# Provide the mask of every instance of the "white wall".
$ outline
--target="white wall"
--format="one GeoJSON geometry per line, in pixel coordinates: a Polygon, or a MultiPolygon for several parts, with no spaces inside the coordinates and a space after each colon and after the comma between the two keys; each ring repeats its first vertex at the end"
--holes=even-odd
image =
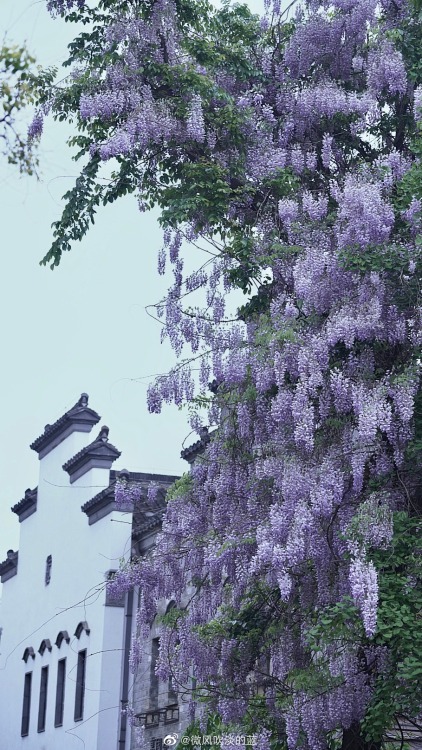
{"type": "Polygon", "coordinates": [[[89,527],[87,516],[81,510],[81,505],[109,484],[109,471],[94,468],[71,485],[68,474],[61,469],[62,465],[85,445],[93,441],[92,434],[74,433],[41,460],[37,512],[21,522],[18,570],[17,575],[5,582],[3,586],[0,656],[0,750],[83,750],[116,750],[123,650],[124,608],[105,606],[105,575],[108,570],[118,568],[121,556],[130,556],[131,519],[129,515],[114,511],[89,527]],[[86,672],[85,707],[83,721],[73,722],[77,653],[85,647],[88,654],[86,672]],[[54,728],[57,661],[65,656],[67,660],[64,721],[62,727],[54,728]],[[46,727],[44,732],[37,733],[38,707],[41,667],[48,664],[49,670],[46,727]],[[21,723],[24,677],[27,671],[33,671],[30,727],[28,737],[21,738],[21,723]],[[79,640],[73,635],[80,620],[89,622],[90,634],[83,633],[79,640]],[[54,644],[59,630],[67,630],[71,639],[69,644],[63,642],[60,649],[54,644]],[[45,568],[47,555],[52,555],[51,583],[45,585],[45,568]],[[34,647],[36,658],[25,663],[21,656],[28,645],[34,647]],[[37,651],[44,638],[50,639],[53,648],[42,656],[37,651]]]}

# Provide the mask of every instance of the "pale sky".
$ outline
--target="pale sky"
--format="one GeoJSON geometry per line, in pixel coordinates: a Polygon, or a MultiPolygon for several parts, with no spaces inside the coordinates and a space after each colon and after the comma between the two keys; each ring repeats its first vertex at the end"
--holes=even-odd
{"type": "MultiPolygon", "coordinates": [[[[64,142],[71,131],[62,125],[51,123],[46,127],[40,151],[41,181],[20,176],[0,160],[1,271],[0,318],[3,365],[0,372],[0,561],[6,558],[6,551],[19,546],[19,522],[9,508],[22,498],[27,487],[34,488],[38,483],[38,456],[28,445],[43,432],[44,424],[54,422],[77,401],[81,392],[88,392],[91,405],[110,428],[110,441],[123,453],[113,468],[173,474],[183,473],[188,465],[179,458],[182,444],[189,432],[186,413],[168,406],[160,415],[149,415],[146,408],[146,390],[151,374],[168,371],[175,360],[174,352],[159,342],[160,326],[148,317],[144,307],[159,300],[166,288],[166,281],[158,276],[156,258],[162,240],[156,214],[140,214],[134,197],[121,200],[99,213],[96,223],[82,243],[78,243],[55,270],[39,266],[39,261],[49,248],[52,236],[51,223],[60,216],[61,197],[73,184],[78,171],[64,142]]],[[[6,33],[8,42],[20,43],[25,40],[42,65],[58,65],[64,57],[65,45],[72,37],[72,26],[50,18],[43,0],[0,0],[0,29],[6,33]]],[[[250,0],[249,6],[258,13],[263,8],[260,0],[250,0]]],[[[94,428],[90,438],[95,439],[98,428],[94,428]]],[[[187,445],[197,438],[190,436],[187,445]]]]}

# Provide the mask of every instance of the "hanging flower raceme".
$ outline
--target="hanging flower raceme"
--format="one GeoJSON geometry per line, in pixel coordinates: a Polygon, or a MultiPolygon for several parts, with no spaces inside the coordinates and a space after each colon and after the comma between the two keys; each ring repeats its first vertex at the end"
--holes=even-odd
{"type": "Polygon", "coordinates": [[[193,97],[189,107],[186,127],[188,137],[194,140],[202,143],[205,139],[205,127],[202,109],[201,97],[197,95],[193,97]]]}
{"type": "MultiPolygon", "coordinates": [[[[324,750],[342,731],[345,745],[376,699],[376,669],[381,679],[402,657],[388,659],[392,642],[384,643],[376,625],[383,605],[383,570],[376,557],[392,545],[396,513],[417,504],[413,467],[409,466],[420,390],[420,196],[415,187],[418,162],[412,150],[421,116],[421,84],[407,42],[400,42],[400,19],[413,16],[411,5],[367,0],[308,1],[286,26],[278,3],[267,2],[269,16],[260,24],[242,8],[203,11],[202,3],[175,4],[167,0],[156,0],[133,9],[124,2],[100,39],[109,60],[92,72],[88,53],[79,55],[74,97],[92,167],[114,158],[119,170],[108,189],[86,173],[87,214],[77,214],[78,229],[98,200],[114,200],[116,191],[139,190],[141,207],[161,206],[164,241],[158,255],[158,273],[171,272],[169,293],[156,306],[164,340],[168,340],[180,362],[148,386],[148,410],[158,414],[166,403],[189,406],[191,427],[198,432],[197,457],[188,477],[170,493],[155,552],[122,572],[122,587],[140,586],[141,600],[132,659],[134,669],[142,657],[139,638],[146,635],[162,598],[174,600],[179,613],[171,627],[163,623],[163,644],[177,643],[172,664],[182,690],[189,691],[193,674],[198,691],[190,702],[191,717],[219,715],[225,722],[246,730],[250,715],[259,716],[259,745],[266,749],[271,739],[287,743],[289,750],[324,750]],[[201,267],[192,268],[191,248],[201,252],[201,267]]],[[[124,482],[116,487],[116,500],[122,509],[137,501],[124,482]]],[[[160,675],[169,676],[164,650],[160,657],[160,675]]],[[[60,248],[68,249],[65,223],[60,248]]],[[[50,2],[50,7],[62,13],[65,4],[50,2]]]]}
{"type": "Polygon", "coordinates": [[[372,562],[367,562],[359,556],[351,562],[349,577],[353,599],[361,611],[366,634],[370,637],[375,634],[377,618],[378,590],[377,572],[372,562]]]}

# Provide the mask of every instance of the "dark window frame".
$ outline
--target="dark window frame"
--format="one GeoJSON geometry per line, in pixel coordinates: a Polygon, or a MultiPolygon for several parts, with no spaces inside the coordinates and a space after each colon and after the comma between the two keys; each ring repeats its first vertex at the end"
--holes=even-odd
{"type": "Polygon", "coordinates": [[[48,665],[42,667],[41,672],[40,685],[39,702],[38,713],[37,732],[40,733],[45,731],[46,721],[47,699],[48,689],[48,677],[49,669],[48,665]]]}
{"type": "Polygon", "coordinates": [[[179,721],[179,707],[177,703],[167,706],[165,710],[164,720],[164,724],[168,724],[179,721]]]}
{"type": "MultiPolygon", "coordinates": [[[[171,706],[178,703],[177,691],[174,684],[171,672],[168,680],[167,691],[167,697],[168,705],[171,706]]],[[[167,606],[166,611],[166,615],[177,606],[174,600],[171,600],[167,606]]],[[[179,641],[177,641],[176,646],[179,645],[179,641]]]]}
{"type": "Polygon", "coordinates": [[[86,673],[87,650],[85,649],[78,652],[77,671],[75,691],[74,722],[83,720],[84,708],[85,687],[86,673]]]}
{"type": "Polygon", "coordinates": [[[160,725],[159,724],[160,718],[160,712],[157,708],[157,710],[149,711],[145,714],[145,728],[147,728],[160,725]]]}
{"type": "Polygon", "coordinates": [[[58,661],[57,666],[56,698],[55,703],[55,717],[54,726],[59,727],[63,725],[64,709],[65,692],[66,670],[66,658],[63,658],[58,661]]]}
{"type": "Polygon", "coordinates": [[[52,559],[52,555],[48,555],[46,559],[45,576],[45,584],[46,586],[50,584],[51,579],[52,559]]]}
{"type": "Polygon", "coordinates": [[[176,704],[178,700],[177,693],[176,689],[175,689],[173,681],[172,674],[170,674],[168,681],[168,693],[167,698],[169,705],[171,705],[176,704]]]}
{"type": "Polygon", "coordinates": [[[150,709],[155,710],[158,706],[159,702],[158,698],[159,690],[159,678],[155,671],[156,669],[159,656],[160,644],[160,637],[156,637],[151,640],[151,651],[150,674],[149,697],[149,701],[150,709]]]}
{"type": "Polygon", "coordinates": [[[21,736],[24,737],[29,735],[30,719],[31,697],[32,687],[32,671],[25,673],[24,683],[23,704],[22,708],[21,729],[21,736]]]}

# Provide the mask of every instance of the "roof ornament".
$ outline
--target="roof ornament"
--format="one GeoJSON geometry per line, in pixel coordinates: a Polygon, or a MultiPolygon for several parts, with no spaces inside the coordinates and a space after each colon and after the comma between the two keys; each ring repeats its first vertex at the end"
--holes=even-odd
{"type": "Polygon", "coordinates": [[[78,405],[81,407],[85,407],[88,405],[88,401],[89,397],[87,393],[82,393],[78,402],[78,405]]]}
{"type": "Polygon", "coordinates": [[[107,426],[103,426],[100,431],[98,438],[98,440],[102,440],[104,442],[108,442],[109,429],[107,426]]]}
{"type": "Polygon", "coordinates": [[[101,418],[94,410],[88,407],[88,393],[82,393],[77,401],[72,408],[67,411],[53,423],[45,426],[43,434],[38,437],[31,445],[31,449],[37,452],[40,459],[44,458],[47,454],[74,432],[90,432],[93,426],[99,422],[101,418]]]}

